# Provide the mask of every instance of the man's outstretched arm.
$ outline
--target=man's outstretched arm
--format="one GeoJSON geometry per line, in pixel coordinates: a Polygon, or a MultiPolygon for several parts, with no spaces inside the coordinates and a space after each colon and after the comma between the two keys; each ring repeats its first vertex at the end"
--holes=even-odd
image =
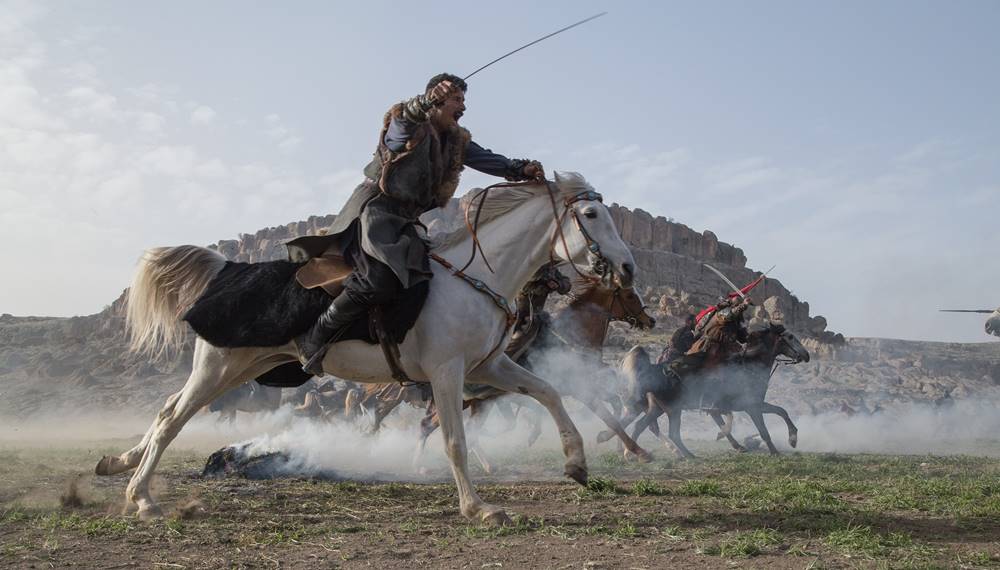
{"type": "Polygon", "coordinates": [[[512,181],[518,181],[544,178],[544,170],[541,164],[536,161],[525,159],[510,159],[483,147],[471,140],[466,148],[464,165],[484,173],[505,178],[512,181]]]}

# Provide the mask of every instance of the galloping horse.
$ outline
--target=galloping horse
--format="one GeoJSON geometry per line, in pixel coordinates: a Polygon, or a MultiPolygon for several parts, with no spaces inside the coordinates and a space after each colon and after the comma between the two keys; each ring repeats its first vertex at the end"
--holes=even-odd
{"type": "MultiPolygon", "coordinates": [[[[508,302],[540,266],[552,259],[562,260],[593,276],[617,280],[621,286],[631,286],[635,271],[633,256],[617,232],[609,212],[594,189],[577,173],[556,174],[554,182],[507,184],[491,187],[483,200],[468,205],[479,227],[451,231],[437,242],[432,284],[423,310],[399,347],[402,366],[413,381],[430,382],[439,413],[446,448],[458,492],[462,515],[499,525],[510,521],[502,508],[483,502],[469,479],[465,435],[461,415],[463,385],[467,383],[489,385],[502,390],[530,395],[548,410],[556,422],[566,458],[565,474],[583,485],[588,481],[582,438],[555,390],[542,379],[520,367],[504,354],[512,316],[508,302]],[[477,242],[483,255],[468,260],[468,252],[477,242]]],[[[102,458],[95,471],[103,476],[137,468],[126,489],[127,504],[137,506],[139,517],[154,517],[161,513],[148,488],[161,454],[195,412],[224,391],[258,377],[276,367],[301,360],[292,340],[280,346],[229,348],[215,347],[200,337],[196,339],[192,372],[183,389],[170,397],[139,444],[121,455],[102,458]]],[[[179,318],[202,294],[227,263],[222,255],[204,247],[182,246],[149,250],[141,261],[128,295],[127,324],[132,334],[132,350],[154,354],[177,347],[183,340],[186,325],[179,318]]],[[[363,383],[385,383],[393,375],[380,347],[360,341],[342,341],[331,346],[321,364],[325,373],[363,383]]]]}
{"type": "MultiPolygon", "coordinates": [[[[653,365],[644,349],[639,346],[633,347],[621,363],[628,387],[622,401],[627,410],[638,410],[645,405],[647,411],[634,428],[632,436],[635,440],[643,430],[654,425],[661,414],[667,413],[669,439],[682,457],[695,457],[684,445],[680,437],[681,415],[683,409],[707,409],[730,443],[737,450],[744,450],[726,427],[721,417],[724,412],[743,411],[749,415],[772,454],[778,454],[763,419],[763,413],[774,413],[783,418],[789,430],[789,444],[794,448],[797,443],[797,429],[784,408],[766,402],[765,398],[773,368],[777,359],[782,356],[795,363],[809,361],[809,353],[792,333],[779,324],[769,323],[765,329],[751,332],[747,344],[748,352],[757,347],[756,355],[739,364],[722,365],[710,370],[704,370],[680,379],[663,364],[653,365]]],[[[630,414],[621,420],[626,426],[636,415],[630,414]]],[[[601,437],[609,438],[610,434],[602,432],[601,437]]]]}

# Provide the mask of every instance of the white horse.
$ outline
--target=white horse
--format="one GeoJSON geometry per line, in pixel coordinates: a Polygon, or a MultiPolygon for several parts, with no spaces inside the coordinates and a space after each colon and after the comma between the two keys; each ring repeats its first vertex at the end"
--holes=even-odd
{"type": "MultiPolygon", "coordinates": [[[[533,397],[553,415],[566,457],[565,475],[586,485],[587,469],[581,436],[563,406],[560,396],[548,383],[512,362],[503,352],[508,340],[507,314],[495,301],[513,298],[540,266],[554,257],[576,265],[580,271],[593,275],[595,270],[629,287],[635,272],[633,256],[617,232],[609,212],[591,186],[577,173],[556,173],[554,183],[494,187],[479,208],[478,238],[495,274],[479,256],[464,272],[481,280],[483,288],[479,290],[438,263],[431,263],[434,276],[423,311],[400,347],[403,368],[414,381],[430,381],[439,412],[445,447],[458,490],[462,515],[495,525],[510,521],[503,509],[483,502],[469,479],[462,412],[463,383],[482,384],[533,397]],[[495,300],[483,293],[489,289],[500,296],[495,300]]],[[[170,397],[139,445],[119,456],[106,456],[96,467],[101,476],[137,468],[126,488],[127,505],[136,507],[141,518],[157,517],[162,513],[150,494],[149,484],[161,454],[195,412],[223,392],[283,364],[300,360],[294,343],[264,348],[218,348],[198,337],[196,341],[192,371],[183,389],[170,397]]],[[[219,253],[195,246],[150,249],[140,263],[128,296],[127,324],[132,335],[132,349],[155,354],[180,344],[187,326],[178,318],[194,303],[226,262],[219,253]]],[[[325,373],[367,384],[392,382],[392,375],[379,346],[357,341],[334,343],[322,362],[325,373]]],[[[468,259],[474,237],[464,228],[439,237],[435,252],[457,267],[468,259]]]]}

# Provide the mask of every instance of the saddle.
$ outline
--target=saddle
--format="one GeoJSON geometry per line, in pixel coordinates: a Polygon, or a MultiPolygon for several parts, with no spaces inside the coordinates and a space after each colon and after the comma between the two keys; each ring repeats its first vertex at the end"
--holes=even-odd
{"type": "Polygon", "coordinates": [[[344,282],[353,270],[347,263],[343,256],[332,254],[327,254],[321,257],[314,257],[302,265],[296,273],[295,278],[301,286],[307,289],[322,288],[332,297],[338,296],[344,289],[344,282]]]}
{"type": "MultiPolygon", "coordinates": [[[[342,291],[344,282],[351,271],[342,258],[324,256],[307,262],[295,262],[282,260],[256,263],[228,262],[206,287],[205,291],[182,317],[198,336],[214,346],[228,348],[282,346],[308,330],[329,306],[333,297],[342,291]]],[[[429,283],[423,282],[404,291],[396,301],[375,319],[377,325],[372,325],[372,319],[359,319],[348,328],[341,340],[359,340],[372,344],[383,344],[383,350],[393,350],[388,356],[398,362],[398,354],[392,345],[401,342],[418,317],[429,290],[429,283]]],[[[296,387],[308,380],[312,374],[302,372],[297,363],[290,363],[273,369],[257,379],[263,386],[296,387]]]]}
{"type": "MultiPolygon", "coordinates": [[[[297,282],[305,289],[321,288],[333,298],[339,295],[344,289],[344,282],[353,270],[342,255],[327,253],[321,256],[311,258],[298,269],[295,276],[297,282]]],[[[414,384],[408,376],[402,366],[398,344],[389,332],[381,307],[376,307],[370,313],[370,325],[371,336],[378,341],[394,379],[401,384],[414,384]]]]}

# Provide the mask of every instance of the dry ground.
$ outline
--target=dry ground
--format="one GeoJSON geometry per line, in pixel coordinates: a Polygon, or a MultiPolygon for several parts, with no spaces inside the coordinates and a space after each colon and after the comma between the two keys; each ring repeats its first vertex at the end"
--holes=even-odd
{"type": "Polygon", "coordinates": [[[1000,567],[1000,459],[971,457],[792,454],[776,458],[757,454],[721,453],[715,445],[693,442],[706,458],[685,462],[672,461],[661,450],[655,463],[639,466],[624,463],[615,454],[590,455],[592,481],[588,490],[559,479],[560,456],[547,450],[498,459],[507,471],[495,477],[477,476],[484,499],[506,506],[516,525],[500,529],[483,528],[460,517],[454,488],[442,470],[440,483],[373,483],[296,480],[249,481],[244,479],[204,480],[199,475],[207,455],[204,451],[178,450],[168,452],[159,472],[158,495],[170,517],[148,524],[120,514],[126,477],[97,478],[80,476],[78,493],[67,493],[70,482],[91,469],[101,455],[121,450],[132,443],[106,441],[70,449],[4,444],[0,449],[0,566],[32,568],[89,567],[116,568],[293,567],[576,568],[709,568],[1000,567]],[[527,476],[533,481],[506,481],[527,476]]]}

